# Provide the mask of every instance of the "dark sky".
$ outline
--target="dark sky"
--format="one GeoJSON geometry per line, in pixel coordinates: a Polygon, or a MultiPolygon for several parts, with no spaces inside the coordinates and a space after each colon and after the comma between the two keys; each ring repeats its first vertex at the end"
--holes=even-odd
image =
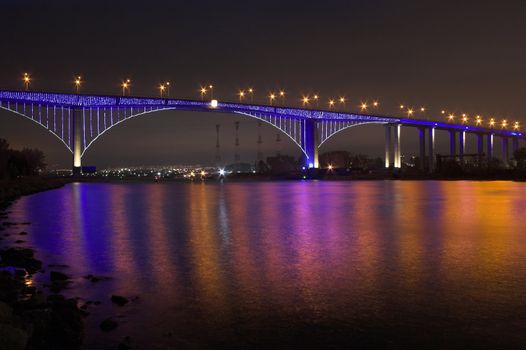
{"type": "MultiPolygon", "coordinates": [[[[361,100],[379,99],[382,107],[378,113],[395,114],[400,103],[417,107],[424,105],[430,110],[425,117],[438,116],[441,109],[518,120],[526,125],[523,115],[526,81],[526,0],[486,1],[365,0],[361,1],[215,1],[121,0],[104,1],[10,0],[2,3],[0,58],[0,89],[21,89],[21,73],[28,71],[35,78],[31,89],[73,92],[73,75],[80,74],[87,80],[82,90],[86,93],[119,94],[119,82],[126,77],[132,79],[132,94],[156,95],[158,82],[166,80],[172,81],[172,96],[197,98],[199,85],[210,82],[215,85],[215,95],[221,100],[234,99],[237,91],[250,85],[256,89],[256,100],[263,103],[269,91],[282,88],[287,91],[289,104],[297,104],[301,95],[316,92],[326,100],[329,96],[345,95],[349,100],[348,109],[356,109],[361,100]]],[[[212,163],[215,152],[215,124],[221,124],[221,142],[223,159],[234,158],[234,121],[241,120],[241,158],[252,162],[256,154],[257,122],[250,118],[224,115],[177,112],[162,112],[126,122],[100,138],[85,155],[84,163],[100,166],[147,164],[212,163]]],[[[0,112],[0,137],[7,138],[13,147],[39,147],[47,153],[49,164],[54,167],[70,167],[70,157],[58,141],[31,122],[5,112],[0,112]]],[[[348,129],[325,144],[321,150],[341,149],[381,156],[383,148],[383,129],[377,126],[348,129]]],[[[269,126],[264,128],[264,150],[267,155],[277,152],[276,130],[269,126]]],[[[415,152],[416,131],[406,127],[404,131],[403,154],[415,152]]],[[[300,155],[293,144],[282,137],[281,152],[300,155]]],[[[439,147],[446,149],[446,137],[439,133],[439,147]]]]}

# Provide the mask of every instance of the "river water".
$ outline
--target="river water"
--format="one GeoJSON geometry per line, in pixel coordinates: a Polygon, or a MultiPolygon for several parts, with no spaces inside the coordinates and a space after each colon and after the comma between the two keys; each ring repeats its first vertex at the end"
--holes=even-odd
{"type": "Polygon", "coordinates": [[[203,348],[227,346],[234,348],[290,348],[294,347],[345,348],[376,345],[391,347],[424,346],[428,348],[497,347],[521,347],[526,341],[526,184],[510,182],[436,181],[367,181],[345,182],[290,181],[285,182],[229,183],[78,183],[19,199],[10,209],[12,221],[31,221],[27,243],[46,264],[67,264],[62,270],[74,277],[73,287],[65,294],[103,303],[87,308],[85,349],[115,349],[118,342],[128,334],[142,349],[203,348]],[[99,322],[111,315],[120,325],[112,332],[104,333],[98,329],[99,322]],[[112,304],[109,299],[113,293],[134,299],[122,308],[112,304]],[[110,280],[93,283],[81,277],[88,274],[111,277],[110,280]]]}

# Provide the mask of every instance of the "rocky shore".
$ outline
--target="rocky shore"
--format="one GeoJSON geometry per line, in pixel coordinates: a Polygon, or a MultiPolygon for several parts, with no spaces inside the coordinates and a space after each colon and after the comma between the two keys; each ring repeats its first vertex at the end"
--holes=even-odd
{"type": "MultiPolygon", "coordinates": [[[[74,283],[73,278],[64,272],[68,266],[55,264],[45,264],[36,257],[37,253],[28,247],[23,247],[25,242],[24,237],[31,234],[31,222],[11,222],[6,206],[20,196],[60,187],[70,181],[66,179],[27,178],[20,181],[0,181],[0,265],[0,350],[72,350],[81,348],[84,336],[84,318],[89,316],[89,308],[99,306],[103,301],[83,300],[79,298],[67,298],[62,293],[74,283]],[[38,274],[46,282],[36,285],[33,278],[38,274]]],[[[117,321],[109,317],[100,324],[100,332],[108,332],[118,327],[117,321]]],[[[125,305],[130,301],[123,296],[111,295],[106,302],[121,306],[125,305]]],[[[131,338],[126,336],[116,348],[121,350],[132,349],[131,338]]],[[[83,277],[92,284],[104,281],[107,277],[88,275],[83,277]]]]}
{"type": "Polygon", "coordinates": [[[34,176],[36,177],[26,177],[10,180],[0,180],[0,208],[5,208],[14,200],[22,196],[57,188],[64,186],[67,183],[71,182],[71,179],[67,178],[49,178],[34,176]]]}

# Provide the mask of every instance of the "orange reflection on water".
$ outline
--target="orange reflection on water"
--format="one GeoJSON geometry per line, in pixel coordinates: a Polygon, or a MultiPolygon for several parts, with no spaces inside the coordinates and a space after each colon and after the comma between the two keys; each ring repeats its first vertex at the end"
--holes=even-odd
{"type": "Polygon", "coordinates": [[[189,242],[189,246],[196,284],[196,293],[207,310],[218,317],[224,316],[226,311],[225,292],[225,278],[219,255],[221,242],[218,238],[217,223],[214,219],[214,208],[216,208],[217,198],[215,190],[204,183],[191,184],[188,189],[188,198],[191,198],[186,209],[186,213],[189,242]]]}

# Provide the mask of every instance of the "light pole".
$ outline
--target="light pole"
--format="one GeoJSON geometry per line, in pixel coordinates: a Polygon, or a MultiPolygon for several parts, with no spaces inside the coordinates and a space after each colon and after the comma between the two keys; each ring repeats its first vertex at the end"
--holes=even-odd
{"type": "Polygon", "coordinates": [[[313,97],[314,101],[315,101],[317,109],[319,106],[319,101],[318,103],[319,99],[319,97],[316,93],[313,97]]]}
{"type": "Polygon", "coordinates": [[[346,102],[346,98],[342,96],[342,97],[339,98],[339,102],[343,107],[344,108],[345,108],[346,102]]]}
{"type": "Polygon", "coordinates": [[[211,83],[209,86],[211,99],[212,99],[214,98],[213,93],[213,87],[214,87],[211,83]]]}
{"type": "Polygon", "coordinates": [[[75,89],[77,94],[79,93],[80,87],[82,83],[81,77],[80,75],[76,77],[74,81],[75,89]]]}
{"type": "Polygon", "coordinates": [[[360,106],[360,108],[362,112],[367,111],[368,106],[366,102],[362,102],[360,106]]]}
{"type": "Polygon", "coordinates": [[[23,78],[24,79],[22,79],[24,83],[25,89],[27,91],[29,90],[29,86],[31,81],[31,78],[29,74],[28,73],[24,73],[23,78]]]}
{"type": "Polygon", "coordinates": [[[130,94],[130,91],[131,81],[132,80],[128,79],[124,81],[123,82],[121,86],[122,86],[122,93],[124,97],[126,94],[126,90],[128,90],[128,94],[130,94]]]}
{"type": "Polygon", "coordinates": [[[160,97],[163,98],[163,93],[166,88],[167,87],[163,84],[160,84],[159,88],[160,92],[160,97]]]}
{"type": "Polygon", "coordinates": [[[239,102],[243,102],[242,101],[245,97],[245,92],[242,90],[241,90],[238,92],[239,102]]]}
{"type": "Polygon", "coordinates": [[[274,93],[270,93],[269,96],[269,100],[271,107],[273,104],[274,99],[275,101],[276,95],[274,93]]]}
{"type": "Polygon", "coordinates": [[[335,109],[334,108],[335,101],[332,99],[331,98],[328,102],[329,110],[335,109]]]}
{"type": "Polygon", "coordinates": [[[248,91],[249,95],[250,93],[251,99],[251,103],[253,102],[254,98],[254,90],[253,88],[249,88],[248,91]]]}
{"type": "Polygon", "coordinates": [[[282,101],[282,106],[285,106],[285,91],[281,90],[279,93],[279,95],[282,101]]]}
{"type": "Polygon", "coordinates": [[[167,92],[167,96],[169,99],[170,95],[170,82],[168,81],[166,82],[165,83],[165,84],[167,92]]]}
{"type": "Polygon", "coordinates": [[[205,87],[201,87],[200,92],[201,96],[201,100],[204,100],[204,96],[206,95],[207,91],[205,87]]]}
{"type": "Polygon", "coordinates": [[[302,103],[303,107],[305,107],[309,105],[310,100],[308,96],[303,96],[302,99],[302,103]]]}

